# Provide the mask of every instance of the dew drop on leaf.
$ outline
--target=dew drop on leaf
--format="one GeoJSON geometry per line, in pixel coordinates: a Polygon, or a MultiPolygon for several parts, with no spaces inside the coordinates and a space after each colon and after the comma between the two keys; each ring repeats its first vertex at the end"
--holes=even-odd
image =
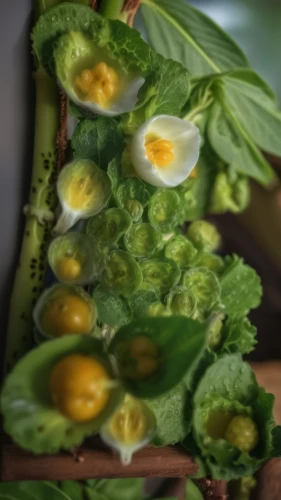
{"type": "Polygon", "coordinates": [[[57,20],[57,16],[55,15],[54,14],[51,18],[52,22],[56,22],[57,20]]]}

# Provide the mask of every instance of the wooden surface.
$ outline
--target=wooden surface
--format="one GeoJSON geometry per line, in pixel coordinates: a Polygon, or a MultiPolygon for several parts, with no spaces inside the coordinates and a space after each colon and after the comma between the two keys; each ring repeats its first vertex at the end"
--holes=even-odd
{"type": "MultiPolygon", "coordinates": [[[[118,457],[113,455],[111,451],[98,440],[91,440],[81,448],[83,461],[79,462],[74,460],[73,456],[64,452],[54,456],[35,456],[20,449],[5,437],[3,437],[1,452],[1,468],[0,479],[4,481],[27,480],[57,480],[74,479],[79,480],[89,478],[146,477],[179,477],[191,475],[198,469],[192,458],[180,447],[170,447],[158,448],[148,447],[136,453],[130,466],[124,467],[120,464],[118,457]]],[[[256,374],[259,384],[265,387],[267,391],[276,394],[275,415],[276,421],[281,425],[281,362],[268,362],[264,363],[251,363],[256,374]]],[[[276,468],[280,466],[279,473],[280,481],[279,500],[281,500],[281,461],[274,461],[274,479],[276,474],[276,468]]],[[[273,473],[268,476],[271,467],[267,466],[267,476],[262,472],[260,476],[260,481],[273,481],[273,473]]],[[[263,497],[262,500],[270,500],[271,497],[263,497]]]]}
{"type": "Polygon", "coordinates": [[[73,479],[77,480],[98,478],[161,477],[180,477],[193,474],[197,471],[197,466],[189,455],[180,447],[174,447],[170,446],[161,448],[147,447],[135,454],[132,463],[127,467],[122,466],[118,457],[113,455],[111,451],[98,441],[94,441],[92,445],[88,444],[81,448],[83,461],[77,462],[70,454],[62,453],[55,456],[35,456],[20,449],[5,437],[2,447],[1,473],[0,478],[3,481],[30,480],[60,480],[73,479]]]}

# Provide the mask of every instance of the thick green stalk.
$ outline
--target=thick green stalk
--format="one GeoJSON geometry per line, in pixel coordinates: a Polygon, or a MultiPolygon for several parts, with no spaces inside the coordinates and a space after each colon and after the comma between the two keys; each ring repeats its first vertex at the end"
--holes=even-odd
{"type": "Polygon", "coordinates": [[[12,365],[31,347],[33,334],[32,309],[42,289],[46,266],[46,247],[49,237],[53,212],[56,204],[56,199],[54,185],[57,170],[56,163],[56,136],[59,125],[59,103],[58,92],[55,82],[49,78],[41,67],[36,70],[35,77],[36,96],[35,129],[33,168],[29,204],[24,208],[27,216],[19,263],[16,274],[13,293],[11,298],[5,357],[5,370],[9,370],[12,365]]]}
{"type": "Polygon", "coordinates": [[[123,4],[123,0],[102,0],[101,6],[99,11],[101,15],[102,15],[107,18],[112,19],[118,19],[120,15],[122,6],[123,4]]]}

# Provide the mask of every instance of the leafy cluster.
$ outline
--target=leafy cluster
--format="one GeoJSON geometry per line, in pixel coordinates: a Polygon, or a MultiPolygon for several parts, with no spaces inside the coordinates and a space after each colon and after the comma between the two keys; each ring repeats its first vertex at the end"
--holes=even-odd
{"type": "MultiPolygon", "coordinates": [[[[89,186],[94,191],[97,178],[104,178],[98,193],[93,195],[94,210],[80,218],[89,219],[81,227],[82,237],[88,241],[83,250],[95,262],[94,271],[83,284],[90,284],[89,292],[97,312],[97,319],[90,336],[72,335],[45,342],[22,359],[6,380],[2,396],[5,429],[19,445],[38,453],[54,453],[61,448],[68,449],[81,443],[86,436],[103,430],[106,421],[114,414],[125,393],[141,401],[144,414],[153,416],[156,426],[153,443],[157,446],[182,442],[197,458],[202,473],[226,479],[250,475],[268,458],[280,454],[280,428],[273,429],[272,410],[273,398],[258,387],[251,369],[240,357],[254,348],[256,331],[247,317],[251,309],[258,307],[261,299],[261,284],[256,272],[235,255],[223,258],[215,253],[220,248],[220,236],[214,225],[201,219],[207,212],[238,211],[246,206],[248,199],[248,176],[266,185],[274,176],[257,147],[280,153],[278,142],[271,132],[265,135],[259,114],[253,127],[249,119],[262,110],[264,122],[270,114],[277,128],[281,121],[268,88],[248,67],[244,56],[231,40],[201,14],[179,1],[176,7],[166,0],[143,0],[143,12],[152,44],[160,53],[164,46],[173,59],[165,59],[150,48],[136,32],[120,22],[105,19],[84,6],[64,2],[41,17],[33,33],[34,50],[41,64],[52,77],[59,76],[54,54],[58,47],[65,47],[65,35],[78,32],[86,52],[89,42],[103,54],[107,54],[128,73],[135,73],[143,78],[136,105],[130,111],[115,117],[93,115],[75,103],[70,103],[70,111],[79,119],[70,144],[74,160],[67,168],[70,180],[75,166],[84,163],[96,176],[89,186]],[[159,114],[187,117],[199,125],[203,139],[201,155],[194,175],[174,188],[157,188],[140,179],[132,165],[130,151],[132,136],[144,121],[159,114]],[[87,354],[102,360],[112,378],[113,388],[107,406],[100,416],[82,424],[70,421],[52,404],[49,385],[51,369],[62,357],[72,353],[87,354]],[[245,415],[251,417],[258,429],[259,442],[251,454],[228,443],[225,436],[218,433],[225,416],[245,415]],[[166,33],[167,21],[175,31],[177,39],[185,42],[180,61],[169,41],[161,47],[162,33],[166,33]],[[213,59],[209,46],[224,38],[213,59]],[[233,70],[238,65],[244,69],[233,70]]],[[[70,192],[66,181],[61,190],[60,200],[63,207],[63,195],[70,192]]],[[[57,246],[53,245],[50,255],[54,261],[57,246]]],[[[80,52],[75,45],[74,60],[80,52]]]]}
{"type": "Polygon", "coordinates": [[[199,166],[197,196],[204,199],[204,206],[196,211],[196,216],[202,216],[205,212],[220,213],[227,210],[237,212],[244,209],[248,201],[248,176],[263,184],[269,184],[274,178],[274,174],[269,164],[259,150],[281,156],[280,136],[281,130],[281,117],[274,94],[267,84],[251,68],[244,54],[231,38],[206,16],[182,0],[177,1],[176,6],[168,0],[143,0],[141,10],[149,41],[155,50],[182,63],[188,69],[191,79],[191,95],[186,107],[186,116],[197,124],[204,139],[204,145],[199,166]]]}

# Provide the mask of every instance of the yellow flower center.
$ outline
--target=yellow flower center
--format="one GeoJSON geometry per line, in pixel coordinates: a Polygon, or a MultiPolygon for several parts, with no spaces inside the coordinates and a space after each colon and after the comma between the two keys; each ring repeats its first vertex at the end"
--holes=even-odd
{"type": "Polygon", "coordinates": [[[146,156],[151,163],[159,167],[163,167],[167,166],[174,160],[175,156],[174,145],[171,141],[164,139],[154,139],[146,142],[145,147],[146,152],[146,156]]]}
{"type": "Polygon", "coordinates": [[[80,262],[76,259],[72,257],[69,257],[65,256],[65,257],[61,259],[58,263],[56,271],[57,273],[58,278],[63,281],[65,280],[69,280],[78,278],[81,272],[81,267],[80,262]]]}
{"type": "Polygon", "coordinates": [[[138,406],[135,407],[130,405],[125,404],[122,408],[115,413],[110,422],[109,425],[110,432],[114,439],[120,442],[128,445],[136,443],[143,440],[147,434],[148,428],[148,422],[146,417],[138,406]]]}
{"type": "Polygon", "coordinates": [[[104,108],[108,108],[116,96],[119,90],[120,85],[119,78],[115,70],[103,62],[99,62],[93,69],[84,69],[75,79],[75,83],[76,87],[84,99],[98,104],[104,108]]]}
{"type": "Polygon", "coordinates": [[[78,176],[79,177],[74,178],[70,184],[68,192],[67,201],[68,205],[73,209],[87,210],[93,203],[93,199],[95,195],[95,187],[93,181],[90,176],[86,176],[82,177],[78,176]]]}

